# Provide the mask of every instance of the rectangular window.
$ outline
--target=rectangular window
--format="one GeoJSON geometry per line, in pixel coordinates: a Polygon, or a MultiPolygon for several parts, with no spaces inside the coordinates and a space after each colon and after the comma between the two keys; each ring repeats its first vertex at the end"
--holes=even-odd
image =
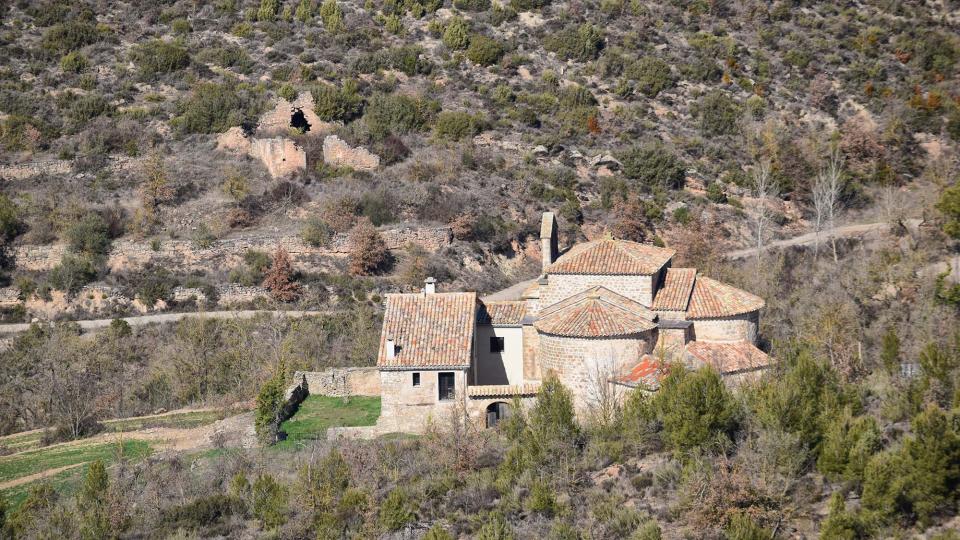
{"type": "Polygon", "coordinates": [[[421,374],[419,373],[413,373],[412,376],[412,386],[417,387],[421,385],[421,374]]]}
{"type": "Polygon", "coordinates": [[[502,353],[505,349],[505,338],[501,337],[492,336],[490,339],[490,353],[502,353]]]}
{"type": "Polygon", "coordinates": [[[455,396],[455,374],[451,372],[442,372],[438,374],[438,385],[439,393],[438,398],[441,400],[452,400],[455,396]]]}

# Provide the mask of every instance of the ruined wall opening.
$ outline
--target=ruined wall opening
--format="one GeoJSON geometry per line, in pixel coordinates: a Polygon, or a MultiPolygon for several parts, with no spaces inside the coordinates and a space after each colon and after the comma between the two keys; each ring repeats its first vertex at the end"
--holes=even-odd
{"type": "Polygon", "coordinates": [[[486,411],[486,427],[489,428],[495,427],[500,421],[504,420],[510,416],[510,405],[505,402],[494,402],[487,406],[486,411]]]}
{"type": "Polygon", "coordinates": [[[311,127],[309,123],[306,119],[302,109],[296,108],[291,117],[290,126],[295,129],[303,133],[309,132],[311,127]]]}

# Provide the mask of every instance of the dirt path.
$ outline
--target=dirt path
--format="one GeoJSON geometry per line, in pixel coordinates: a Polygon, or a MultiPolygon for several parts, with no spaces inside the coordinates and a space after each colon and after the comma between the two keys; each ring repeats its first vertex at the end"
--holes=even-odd
{"type": "MultiPolygon", "coordinates": [[[[237,311],[184,312],[180,313],[167,313],[120,318],[132,326],[141,326],[150,324],[174,322],[187,318],[241,319],[249,319],[264,314],[279,315],[296,318],[333,313],[328,310],[306,311],[244,310],[237,311]]],[[[96,319],[75,321],[83,330],[97,330],[109,327],[114,319],[96,319]]],[[[30,323],[0,324],[0,335],[20,333],[29,330],[30,323]]]]}
{"type": "Polygon", "coordinates": [[[88,462],[82,462],[52,469],[48,469],[43,471],[4,482],[0,482],[0,491],[12,488],[38,480],[50,477],[64,471],[85,465],[88,462]]]}
{"type": "MultiPolygon", "coordinates": [[[[846,238],[860,236],[874,232],[886,232],[889,228],[889,224],[884,222],[845,225],[820,232],[820,243],[827,243],[832,238],[846,238]]],[[[771,250],[804,245],[813,245],[817,240],[817,233],[811,232],[787,239],[771,242],[765,246],[764,250],[771,250]]],[[[733,260],[756,256],[757,248],[748,248],[726,252],[726,258],[733,260]]]]}

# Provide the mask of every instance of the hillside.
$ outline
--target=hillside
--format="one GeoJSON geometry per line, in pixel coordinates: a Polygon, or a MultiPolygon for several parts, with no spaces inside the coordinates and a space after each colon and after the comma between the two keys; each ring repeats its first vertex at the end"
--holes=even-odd
{"type": "MultiPolygon", "coordinates": [[[[960,5],[956,1],[442,0],[242,0],[190,1],[15,0],[0,2],[0,324],[18,324],[0,331],[0,448],[4,487],[0,487],[0,537],[23,538],[704,538],[958,538],[960,415],[960,5]],[[778,365],[756,383],[730,389],[708,372],[674,373],[667,391],[631,393],[622,407],[573,421],[565,388],[547,385],[533,408],[495,430],[473,430],[457,418],[441,418],[424,437],[390,434],[370,441],[323,440],[327,426],[369,424],[379,404],[316,395],[288,427],[290,442],[252,447],[208,438],[214,415],[178,428],[170,440],[202,433],[203,443],[182,448],[149,435],[113,444],[117,422],[184,408],[217,411],[252,399],[268,410],[296,372],[375,364],[386,293],[419,291],[428,275],[438,279],[438,289],[513,298],[540,274],[540,216],[556,211],[562,248],[606,235],[673,248],[675,267],[691,267],[767,300],[759,321],[759,345],[778,365]]],[[[228,428],[244,435],[254,428],[249,413],[228,428]]]]}

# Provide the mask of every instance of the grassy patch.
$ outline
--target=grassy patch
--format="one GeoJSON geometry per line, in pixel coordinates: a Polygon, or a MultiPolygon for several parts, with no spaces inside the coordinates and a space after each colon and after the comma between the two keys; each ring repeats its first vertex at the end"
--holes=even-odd
{"type": "Polygon", "coordinates": [[[242,412],[238,410],[224,409],[223,410],[201,411],[196,411],[152,417],[145,417],[104,421],[103,423],[107,431],[118,432],[134,431],[151,428],[176,428],[183,429],[196,427],[213,423],[228,416],[242,412]]]}
{"type": "Polygon", "coordinates": [[[328,427],[353,426],[367,426],[375,424],[380,414],[381,402],[380,397],[355,396],[348,398],[310,395],[302,404],[300,408],[294,416],[282,424],[281,428],[287,435],[287,439],[279,443],[274,447],[283,449],[296,448],[300,443],[323,438],[328,427]]]}
{"type": "Polygon", "coordinates": [[[30,433],[10,435],[0,438],[0,448],[5,449],[5,453],[19,452],[40,446],[40,441],[43,435],[43,431],[36,431],[30,433]]]}
{"type": "Polygon", "coordinates": [[[9,510],[12,511],[16,510],[29,494],[31,489],[40,482],[49,482],[61,499],[73,496],[79,484],[86,473],[89,465],[84,463],[84,465],[62,471],[56,474],[37,481],[25,483],[3,491],[2,493],[10,506],[9,510]]]}
{"type": "Polygon", "coordinates": [[[24,452],[16,455],[0,458],[0,482],[5,482],[51,469],[88,462],[99,459],[109,462],[115,461],[118,457],[122,446],[122,456],[128,459],[138,459],[148,455],[151,451],[150,445],[145,441],[128,440],[118,444],[111,443],[91,444],[72,444],[62,445],[24,452]]]}

